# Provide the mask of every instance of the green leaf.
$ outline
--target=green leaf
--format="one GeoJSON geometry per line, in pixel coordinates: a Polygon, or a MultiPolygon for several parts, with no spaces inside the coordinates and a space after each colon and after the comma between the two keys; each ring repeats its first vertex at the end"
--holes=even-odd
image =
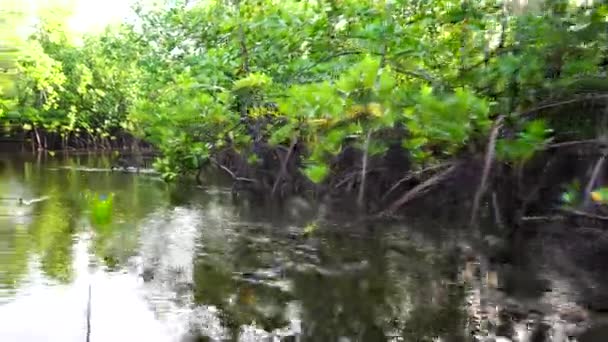
{"type": "Polygon", "coordinates": [[[312,165],[308,167],[304,170],[305,175],[312,181],[317,184],[322,182],[325,179],[329,172],[329,169],[327,165],[322,165],[316,164],[318,165],[312,165]]]}

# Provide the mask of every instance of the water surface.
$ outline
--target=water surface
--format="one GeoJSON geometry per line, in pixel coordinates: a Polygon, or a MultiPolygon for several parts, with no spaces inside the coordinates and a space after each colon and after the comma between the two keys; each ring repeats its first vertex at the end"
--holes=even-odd
{"type": "Polygon", "coordinates": [[[357,226],[321,221],[316,212],[299,200],[270,208],[245,198],[235,201],[228,186],[210,185],[200,188],[189,185],[167,185],[152,173],[110,172],[108,158],[87,156],[28,157],[2,156],[0,162],[0,341],[117,341],[431,341],[438,337],[465,341],[464,333],[471,329],[471,288],[463,283],[463,258],[451,252],[458,243],[453,230],[438,223],[425,226],[422,230],[406,226],[371,225],[357,226]],[[92,223],[86,196],[115,194],[111,223],[103,224],[92,223]],[[31,203],[27,201],[45,196],[49,199],[31,203]]]}

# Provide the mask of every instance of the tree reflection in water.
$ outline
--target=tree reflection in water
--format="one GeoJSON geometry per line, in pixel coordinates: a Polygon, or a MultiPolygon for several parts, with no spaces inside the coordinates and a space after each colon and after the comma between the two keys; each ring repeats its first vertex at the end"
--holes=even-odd
{"type": "Polygon", "coordinates": [[[399,335],[406,340],[429,341],[438,336],[461,336],[465,326],[463,289],[454,278],[456,262],[438,251],[409,241],[403,229],[396,231],[389,227],[370,227],[342,230],[339,225],[319,223],[317,231],[308,235],[302,234],[303,227],[310,223],[310,215],[296,215],[288,208],[271,208],[245,198],[235,205],[228,190],[210,187],[204,191],[193,187],[169,186],[151,176],[108,172],[109,160],[83,156],[47,160],[5,160],[0,173],[0,189],[9,198],[49,196],[49,200],[33,204],[20,224],[11,214],[17,203],[0,200],[0,295],[11,301],[17,289],[27,286],[28,275],[38,269],[51,284],[68,284],[92,269],[139,281],[138,290],[158,319],[165,324],[187,325],[190,334],[205,339],[221,336],[235,340],[245,336],[298,335],[305,340],[334,341],[345,338],[355,341],[384,341],[399,335]],[[88,220],[86,191],[98,194],[115,193],[112,220],[106,224],[93,224],[88,220]],[[74,245],[83,233],[90,234],[90,270],[74,268],[74,245]]]}

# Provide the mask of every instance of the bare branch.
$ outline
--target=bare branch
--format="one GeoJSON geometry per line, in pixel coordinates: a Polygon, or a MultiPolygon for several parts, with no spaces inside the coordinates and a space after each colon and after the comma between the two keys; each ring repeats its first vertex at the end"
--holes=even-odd
{"type": "Polygon", "coordinates": [[[359,55],[363,53],[362,51],[342,51],[340,52],[339,52],[321,59],[312,64],[301,69],[296,72],[295,75],[300,75],[318,66],[323,63],[329,62],[330,60],[344,56],[355,55],[359,55]]]}
{"type": "Polygon", "coordinates": [[[527,110],[513,115],[517,116],[526,116],[542,110],[554,108],[562,106],[579,102],[586,101],[590,99],[608,99],[608,94],[588,94],[576,97],[572,99],[554,102],[547,103],[527,110]]]}
{"type": "Polygon", "coordinates": [[[405,75],[424,80],[434,85],[440,85],[441,83],[436,79],[426,72],[422,70],[407,70],[395,65],[392,65],[392,68],[397,72],[405,75]]]}

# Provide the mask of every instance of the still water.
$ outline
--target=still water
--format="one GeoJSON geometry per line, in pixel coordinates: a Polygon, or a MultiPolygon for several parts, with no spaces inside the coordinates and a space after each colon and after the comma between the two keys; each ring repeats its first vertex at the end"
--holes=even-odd
{"type": "Polygon", "coordinates": [[[451,341],[461,340],[470,323],[471,292],[462,282],[462,260],[447,252],[457,243],[452,230],[429,226],[422,229],[376,225],[361,227],[321,222],[313,211],[301,202],[285,203],[279,210],[245,199],[234,202],[229,186],[166,185],[153,173],[110,172],[108,158],[85,156],[0,157],[0,341],[114,341],[432,341],[439,336],[451,341]],[[115,195],[111,222],[100,226],[92,222],[85,194],[115,195]]]}

